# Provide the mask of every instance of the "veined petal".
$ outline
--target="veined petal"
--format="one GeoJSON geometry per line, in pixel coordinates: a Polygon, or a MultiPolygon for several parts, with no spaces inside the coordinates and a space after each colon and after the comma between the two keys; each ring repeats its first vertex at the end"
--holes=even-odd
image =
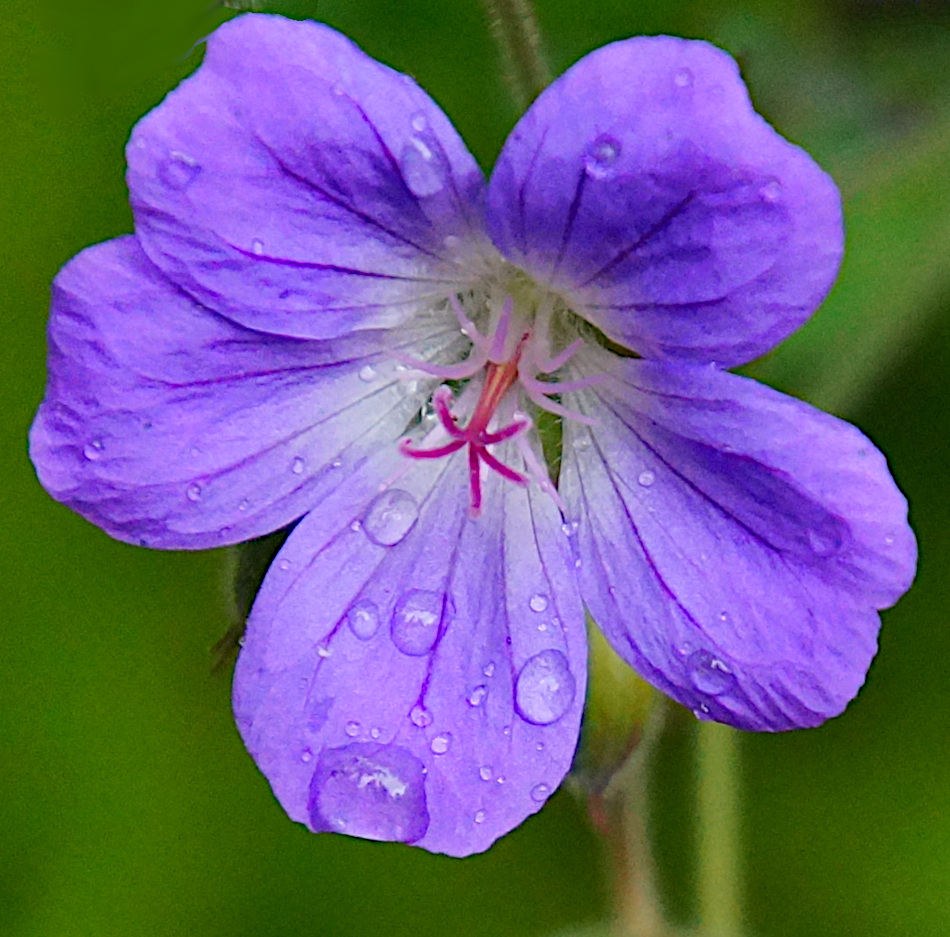
{"type": "Polygon", "coordinates": [[[404,322],[433,296],[443,297],[468,275],[455,260],[481,238],[482,174],[446,116],[414,81],[371,59],[346,38],[325,25],[266,15],[245,15],[222,25],[209,39],[204,64],[135,127],[127,151],[130,194],[138,235],[147,254],[172,280],[210,308],[250,327],[297,337],[322,338],[404,322]]]}
{"type": "Polygon", "coordinates": [[[618,652],[647,679],[702,717],[748,729],[773,731],[815,725],[840,712],[859,690],[876,649],[879,609],[891,605],[910,586],[916,563],[916,544],[906,518],[906,502],[891,478],[882,454],[855,427],[749,380],[706,366],[627,360],[606,364],[609,355],[597,351],[576,365],[610,370],[609,378],[572,398],[573,403],[596,420],[595,426],[566,425],[563,496],[579,521],[582,591],[588,607],[618,652]]]}
{"type": "MultiPolygon", "coordinates": [[[[575,750],[585,689],[586,645],[583,615],[561,517],[548,495],[509,484],[492,472],[485,478],[483,512],[475,521],[470,516],[466,456],[416,464],[380,492],[378,480],[401,469],[388,451],[365,464],[348,483],[317,506],[292,533],[268,573],[251,614],[234,681],[235,713],[244,741],[290,817],[316,831],[335,831],[372,839],[404,841],[456,857],[479,852],[538,810],[568,770],[575,750]]],[[[510,444],[504,460],[514,462],[517,450],[510,444]]]]}
{"type": "Polygon", "coordinates": [[[502,150],[489,184],[489,229],[498,248],[509,259],[565,295],[577,311],[613,339],[645,356],[711,361],[730,366],[748,361],[773,347],[808,318],[829,290],[842,257],[843,235],[839,194],[833,182],[804,151],[784,140],[753,109],[733,58],[707,43],[667,37],[642,37],[611,44],[585,57],[546,90],[518,123],[502,150]]]}
{"type": "MultiPolygon", "coordinates": [[[[335,488],[373,449],[394,444],[422,402],[399,378],[386,352],[391,336],[369,331],[328,342],[302,341],[253,332],[211,312],[174,287],[145,256],[133,236],[94,246],[70,261],[54,282],[49,334],[49,386],[31,431],[31,455],[42,484],[53,496],[119,539],[161,548],[203,548],[250,539],[286,525],[306,512],[320,493],[335,488]]],[[[430,345],[457,340],[455,331],[443,336],[429,322],[430,334],[404,328],[399,339],[410,344],[424,333],[430,345]]]]}

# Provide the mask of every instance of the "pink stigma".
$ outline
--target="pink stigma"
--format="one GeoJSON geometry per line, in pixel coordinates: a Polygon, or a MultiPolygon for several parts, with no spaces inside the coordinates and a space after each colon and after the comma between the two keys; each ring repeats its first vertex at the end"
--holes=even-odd
{"type": "Polygon", "coordinates": [[[433,396],[433,405],[440,423],[451,438],[449,443],[433,449],[417,449],[410,440],[402,440],[400,450],[404,455],[418,459],[435,459],[450,455],[468,445],[470,495],[469,515],[476,517],[480,514],[482,499],[480,471],[481,462],[507,479],[520,485],[528,485],[528,478],[503,463],[489,451],[488,447],[519,435],[529,428],[530,422],[527,418],[517,419],[510,424],[493,432],[488,431],[489,424],[504,396],[519,378],[519,359],[528,335],[524,334],[511,359],[500,363],[489,361],[485,367],[486,377],[473,413],[466,427],[460,428],[450,409],[452,394],[448,387],[442,385],[433,396]]]}

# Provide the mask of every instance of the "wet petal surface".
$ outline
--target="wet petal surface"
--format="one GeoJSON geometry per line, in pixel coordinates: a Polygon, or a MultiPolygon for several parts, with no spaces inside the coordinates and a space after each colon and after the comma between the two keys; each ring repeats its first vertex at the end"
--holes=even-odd
{"type": "MultiPolygon", "coordinates": [[[[252,332],[206,310],[168,282],[144,255],[133,236],[92,247],[72,260],[55,280],[50,328],[49,385],[31,432],[31,454],[41,480],[51,494],[119,539],[162,548],[201,548],[243,541],[277,529],[297,519],[380,446],[393,446],[422,401],[402,380],[387,352],[388,336],[369,331],[330,343],[294,340],[252,332]]],[[[438,328],[423,331],[430,347],[438,346],[438,328]]],[[[406,328],[399,339],[410,342],[421,333],[406,328]]]]}
{"type": "MultiPolygon", "coordinates": [[[[579,407],[598,419],[595,426],[568,425],[562,484],[565,498],[578,521],[583,599],[617,650],[642,675],[697,714],[748,729],[778,730],[815,725],[840,712],[861,686],[876,648],[879,609],[891,605],[910,585],[916,562],[915,540],[906,520],[906,502],[892,481],[882,455],[856,428],[749,380],[708,367],[617,360],[609,380],[577,396],[579,407]]],[[[604,368],[605,353],[596,355],[597,367],[604,368]]]]}
{"type": "Polygon", "coordinates": [[[459,268],[456,256],[480,236],[481,173],[448,119],[414,81],[369,58],[348,39],[323,24],[247,14],[230,21],[210,36],[204,64],[135,127],[127,152],[129,185],[137,232],[149,257],[179,285],[211,308],[249,326],[284,335],[323,338],[405,322],[433,296],[444,297],[453,285],[473,273],[459,268]]]}
{"type": "Polygon", "coordinates": [[[294,531],[269,572],[254,608],[234,679],[235,714],[244,740],[289,816],[315,830],[334,830],[364,837],[416,843],[432,851],[460,856],[483,850],[538,809],[561,782],[574,754],[585,688],[586,648],[583,612],[573,579],[573,560],[560,515],[547,495],[515,486],[492,474],[485,478],[485,510],[476,521],[468,515],[467,463],[463,455],[413,467],[380,494],[377,479],[400,466],[384,454],[355,475],[351,483],[320,504],[294,531]],[[387,500],[384,515],[377,510],[380,497],[387,500]]]}
{"type": "Polygon", "coordinates": [[[844,249],[840,202],[835,185],[804,151],[782,139],[753,109],[734,60],[708,43],[664,37],[642,37],[612,44],[588,55],[549,87],[522,118],[504,146],[489,183],[489,229],[504,256],[566,295],[572,307],[613,339],[647,357],[674,357],[736,365],[767,351],[805,321],[831,287],[844,249]]]}

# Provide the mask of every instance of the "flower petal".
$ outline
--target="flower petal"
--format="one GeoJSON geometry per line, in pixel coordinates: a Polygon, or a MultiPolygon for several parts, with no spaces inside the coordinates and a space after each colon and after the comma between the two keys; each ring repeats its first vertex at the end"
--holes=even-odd
{"type": "Polygon", "coordinates": [[[859,690],[876,649],[878,609],[891,605],[911,585],[917,548],[906,518],[906,502],[889,475],[883,456],[856,428],[750,380],[704,366],[628,360],[605,365],[608,353],[597,351],[578,364],[612,371],[595,389],[575,395],[574,404],[598,421],[591,427],[567,425],[563,496],[580,522],[582,592],[590,610],[618,652],[647,679],[702,717],[757,731],[812,726],[840,712],[859,690]]]}
{"type": "Polygon", "coordinates": [[[128,149],[128,180],[137,233],[149,258],[173,280],[208,307],[250,327],[297,337],[322,338],[404,322],[431,296],[445,296],[462,277],[454,257],[480,235],[481,172],[443,112],[414,82],[368,57],[349,40],[323,24],[248,14],[223,25],[210,37],[203,66],[135,127],[128,149]]]}
{"type": "Polygon", "coordinates": [[[297,526],[270,569],[251,614],[234,681],[235,713],[244,741],[290,817],[314,830],[414,843],[431,851],[461,856],[484,850],[540,807],[568,771],[576,745],[587,673],[584,615],[573,577],[573,563],[557,508],[536,488],[527,491],[490,472],[484,483],[484,511],[478,519],[469,518],[466,456],[419,463],[382,493],[377,482],[394,468],[390,453],[381,453],[297,526]]]}
{"type": "Polygon", "coordinates": [[[839,195],[833,182],[804,151],[784,140],[754,111],[734,60],[708,43],[665,37],[642,37],[609,45],[585,57],[538,97],[506,142],[489,184],[489,227],[495,243],[506,257],[564,294],[575,309],[616,341],[648,357],[677,357],[733,365],[748,361],[774,346],[806,320],[830,289],[842,256],[843,236],[839,195]]]}
{"type": "MultiPolygon", "coordinates": [[[[48,388],[31,431],[31,455],[42,483],[53,496],[119,539],[162,548],[200,548],[242,541],[281,527],[303,515],[320,493],[337,486],[353,465],[381,445],[392,446],[422,402],[398,376],[381,332],[365,332],[330,342],[302,341],[253,332],[204,309],[167,281],[145,256],[132,236],[91,247],[72,260],[59,274],[53,287],[48,388]]],[[[421,333],[406,328],[399,337],[410,344],[421,333]]],[[[430,322],[430,345],[441,340],[430,322]]],[[[456,341],[456,329],[443,340],[456,341]]]]}

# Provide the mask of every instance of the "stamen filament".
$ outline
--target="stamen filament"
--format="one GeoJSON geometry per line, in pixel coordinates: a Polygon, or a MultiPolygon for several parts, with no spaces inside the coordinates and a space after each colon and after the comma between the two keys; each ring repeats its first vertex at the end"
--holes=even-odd
{"type": "Polygon", "coordinates": [[[504,359],[504,351],[512,316],[513,302],[510,296],[504,302],[500,311],[497,325],[496,325],[488,354],[488,360],[499,365],[504,359]]]}

